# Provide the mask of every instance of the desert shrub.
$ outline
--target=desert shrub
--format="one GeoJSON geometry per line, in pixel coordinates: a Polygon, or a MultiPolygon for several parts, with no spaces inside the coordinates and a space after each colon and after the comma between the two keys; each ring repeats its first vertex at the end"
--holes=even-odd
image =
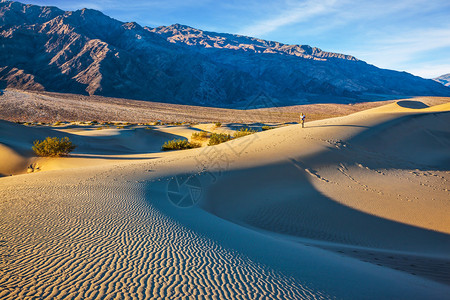
{"type": "Polygon", "coordinates": [[[207,138],[208,133],[204,131],[199,131],[201,132],[194,132],[191,137],[192,139],[199,140],[203,140],[207,138]]]}
{"type": "Polygon", "coordinates": [[[175,121],[173,122],[169,122],[165,124],[167,125],[174,125],[178,126],[182,125],[182,122],[175,121]]]}
{"type": "Polygon", "coordinates": [[[123,126],[116,126],[117,129],[123,129],[125,127],[123,126]]]}
{"type": "Polygon", "coordinates": [[[261,129],[264,131],[274,129],[275,127],[265,125],[264,127],[263,125],[261,129]]]}
{"type": "Polygon", "coordinates": [[[201,147],[200,143],[190,142],[186,140],[179,139],[175,139],[166,142],[163,144],[162,149],[163,151],[176,150],[180,150],[196,148],[201,147]]]}
{"type": "Polygon", "coordinates": [[[231,135],[222,133],[212,133],[210,139],[208,143],[208,146],[217,145],[224,142],[228,141],[232,139],[231,135]]]}
{"type": "Polygon", "coordinates": [[[32,149],[38,156],[66,156],[76,148],[76,145],[73,144],[68,137],[64,137],[60,139],[56,137],[47,137],[44,141],[35,140],[32,149]]]}
{"type": "Polygon", "coordinates": [[[60,121],[56,121],[53,125],[54,126],[58,126],[62,124],[60,121]]]}
{"type": "Polygon", "coordinates": [[[218,122],[216,122],[215,125],[217,127],[221,127],[222,125],[222,123],[218,122]]]}
{"type": "Polygon", "coordinates": [[[237,138],[245,136],[256,133],[258,131],[247,128],[242,128],[238,130],[233,134],[234,139],[235,138],[237,138]]]}

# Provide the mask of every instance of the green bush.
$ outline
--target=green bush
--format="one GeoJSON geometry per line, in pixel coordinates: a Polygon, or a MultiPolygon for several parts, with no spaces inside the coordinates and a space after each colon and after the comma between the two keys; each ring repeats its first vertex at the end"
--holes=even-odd
{"type": "Polygon", "coordinates": [[[181,126],[182,124],[182,122],[175,121],[173,122],[168,122],[167,125],[172,125],[181,126]]]}
{"type": "Polygon", "coordinates": [[[262,129],[264,131],[273,129],[276,127],[268,126],[262,126],[261,130],[262,129]]]}
{"type": "Polygon", "coordinates": [[[217,127],[221,127],[222,125],[222,123],[218,122],[216,122],[215,125],[217,127]]]}
{"type": "Polygon", "coordinates": [[[224,142],[228,141],[232,139],[231,135],[222,133],[212,133],[210,139],[208,143],[208,146],[217,145],[224,142]]]}
{"type": "Polygon", "coordinates": [[[204,131],[199,131],[201,132],[194,132],[191,137],[192,139],[199,140],[203,140],[207,139],[207,137],[208,133],[204,131]]]}
{"type": "Polygon", "coordinates": [[[76,148],[76,145],[73,144],[68,137],[66,137],[59,139],[56,137],[47,137],[44,141],[35,140],[32,149],[38,156],[55,156],[57,157],[62,156],[66,156],[76,148]]]}
{"type": "Polygon", "coordinates": [[[256,133],[258,131],[247,128],[242,128],[238,130],[233,134],[234,139],[235,138],[237,138],[245,136],[256,133]]]}
{"type": "Polygon", "coordinates": [[[175,140],[168,141],[163,144],[162,149],[163,151],[176,150],[180,150],[196,148],[201,147],[200,143],[190,142],[186,140],[178,139],[173,139],[175,140]]]}

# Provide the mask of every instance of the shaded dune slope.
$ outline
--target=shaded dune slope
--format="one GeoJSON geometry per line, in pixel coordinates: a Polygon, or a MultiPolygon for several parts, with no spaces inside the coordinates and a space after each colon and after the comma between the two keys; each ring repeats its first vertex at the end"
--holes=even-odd
{"type": "MultiPolygon", "coordinates": [[[[349,117],[332,119],[323,122],[327,125],[309,125],[306,135],[299,129],[297,138],[293,126],[262,134],[265,140],[279,141],[280,131],[290,131],[291,139],[282,141],[278,146],[280,151],[273,150],[271,155],[266,155],[276,162],[261,161],[250,168],[243,169],[238,168],[226,174],[208,191],[211,195],[203,205],[204,208],[218,215],[237,222],[271,231],[317,239],[375,247],[379,246],[405,250],[433,249],[442,254],[450,253],[450,243],[448,236],[450,229],[448,222],[439,228],[429,228],[446,233],[430,232],[419,234],[423,229],[407,226],[353,210],[350,203],[340,203],[327,197],[323,192],[342,188],[343,182],[339,180],[334,181],[337,175],[346,175],[347,179],[357,181],[346,173],[349,167],[357,166],[371,171],[384,170],[449,171],[450,132],[447,125],[450,121],[450,112],[437,111],[401,114],[395,107],[411,106],[406,101],[391,107],[392,114],[381,114],[378,109],[355,114],[349,117]],[[298,155],[299,151],[316,146],[317,152],[298,155]],[[427,241],[421,240],[420,236],[432,239],[427,241]],[[374,126],[366,126],[373,122],[379,122],[374,126]],[[329,188],[321,189],[324,185],[329,188]]],[[[360,190],[377,193],[381,204],[386,196],[361,184],[360,190]]],[[[356,197],[350,190],[347,198],[356,197]]],[[[427,107],[414,103],[414,108],[427,107]]],[[[252,152],[252,147],[257,145],[251,145],[245,151],[252,152]]],[[[419,225],[428,228],[424,223],[419,225]]],[[[395,220],[395,216],[388,216],[395,220]]]]}

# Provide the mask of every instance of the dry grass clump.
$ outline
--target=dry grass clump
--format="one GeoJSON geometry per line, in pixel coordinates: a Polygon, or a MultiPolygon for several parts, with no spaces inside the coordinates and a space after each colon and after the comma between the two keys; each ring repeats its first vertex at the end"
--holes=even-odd
{"type": "Polygon", "coordinates": [[[252,129],[246,128],[242,128],[238,130],[233,134],[234,139],[235,138],[237,138],[245,136],[256,133],[257,131],[252,129]]]}
{"type": "Polygon", "coordinates": [[[266,125],[261,127],[262,131],[265,131],[270,130],[276,128],[272,126],[268,126],[266,125]]]}
{"type": "Polygon", "coordinates": [[[222,126],[222,123],[218,122],[216,122],[215,125],[216,128],[218,128],[222,126]]]}
{"type": "Polygon", "coordinates": [[[231,140],[232,138],[230,134],[218,133],[212,133],[210,139],[208,143],[208,146],[217,145],[227,141],[231,140]]]}
{"type": "Polygon", "coordinates": [[[165,124],[167,125],[178,126],[185,125],[181,122],[175,121],[173,122],[169,122],[165,124]]]}
{"type": "Polygon", "coordinates": [[[161,149],[163,150],[161,151],[179,150],[183,150],[188,149],[197,148],[201,147],[201,144],[193,142],[190,142],[186,140],[178,139],[173,139],[175,140],[168,141],[164,143],[161,149]]]}
{"type": "Polygon", "coordinates": [[[199,132],[194,132],[191,137],[191,139],[198,140],[206,140],[208,136],[208,133],[205,131],[201,131],[199,132]]]}
{"type": "Polygon", "coordinates": [[[34,141],[34,145],[32,146],[32,150],[39,156],[53,157],[66,156],[76,148],[76,145],[73,144],[68,137],[64,137],[60,139],[56,137],[47,137],[45,140],[41,141],[38,140],[34,141]]]}

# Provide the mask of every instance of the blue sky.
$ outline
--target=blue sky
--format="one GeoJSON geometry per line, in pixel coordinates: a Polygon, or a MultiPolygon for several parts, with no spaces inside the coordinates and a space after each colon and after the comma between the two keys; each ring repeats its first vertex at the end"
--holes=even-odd
{"type": "Polygon", "coordinates": [[[24,0],[25,3],[57,6],[66,10],[74,10],[86,7],[100,10],[104,13],[121,21],[135,21],[142,25],[153,27],[178,23],[206,30],[212,31],[242,34],[289,44],[307,44],[328,51],[350,54],[379,67],[409,72],[427,78],[431,78],[450,72],[450,0],[362,0],[358,1],[340,0],[167,0],[133,0],[129,1],[119,0],[78,1],[68,0],[24,0]]]}

